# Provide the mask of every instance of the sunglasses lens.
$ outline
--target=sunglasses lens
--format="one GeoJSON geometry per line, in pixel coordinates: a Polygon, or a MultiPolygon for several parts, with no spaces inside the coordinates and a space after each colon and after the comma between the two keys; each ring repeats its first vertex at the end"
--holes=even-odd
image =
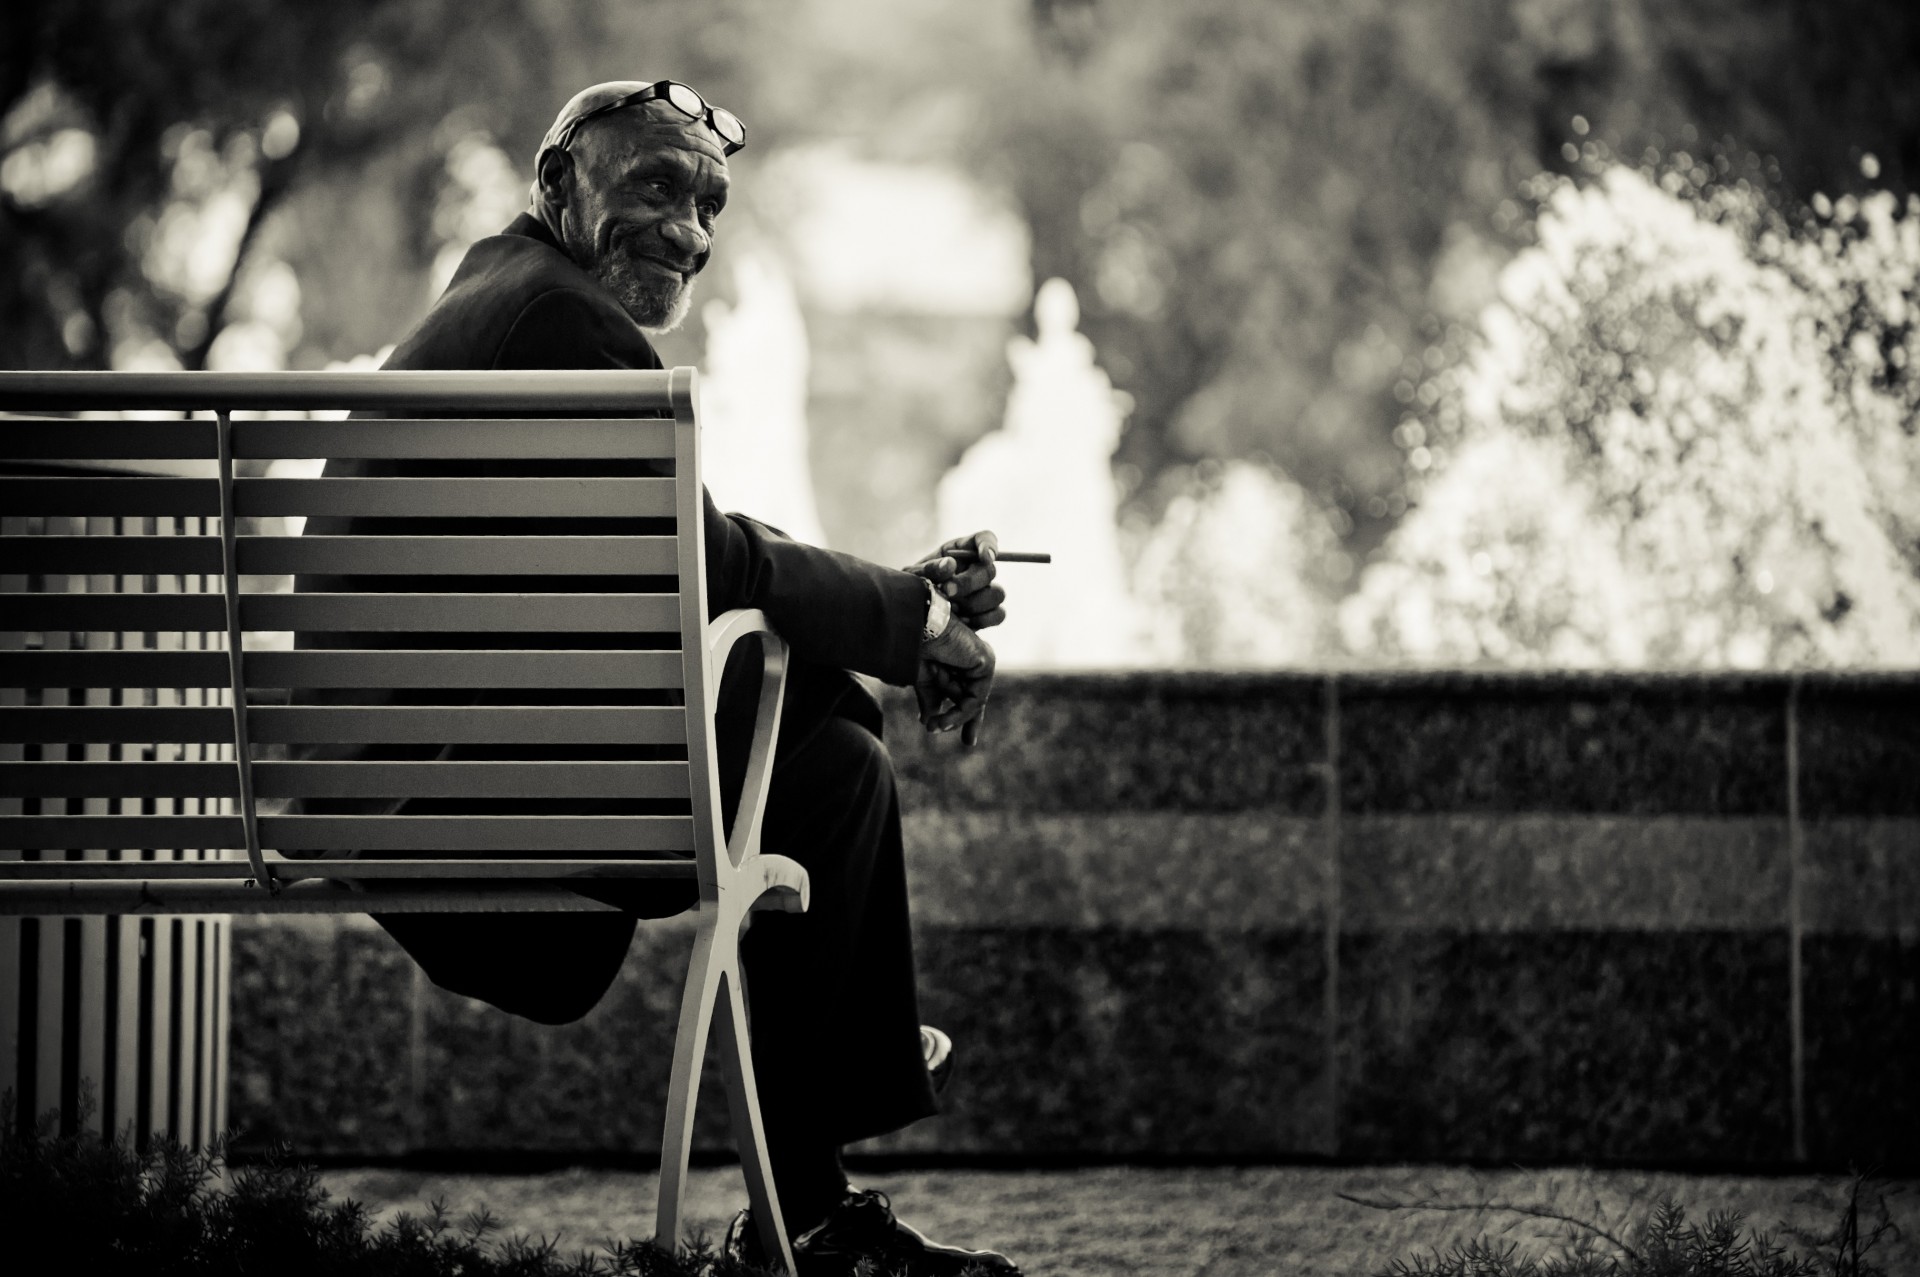
{"type": "Polygon", "coordinates": [[[723,139],[737,146],[744,144],[746,133],[744,125],[736,116],[723,108],[715,107],[712,110],[712,124],[723,139]]]}

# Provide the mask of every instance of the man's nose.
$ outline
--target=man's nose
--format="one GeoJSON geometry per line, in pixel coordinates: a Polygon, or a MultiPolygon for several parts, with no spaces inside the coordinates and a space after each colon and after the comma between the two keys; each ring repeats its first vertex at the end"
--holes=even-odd
{"type": "Polygon", "coordinates": [[[691,214],[673,216],[661,226],[662,237],[689,261],[697,264],[703,261],[711,249],[711,239],[691,214]]]}

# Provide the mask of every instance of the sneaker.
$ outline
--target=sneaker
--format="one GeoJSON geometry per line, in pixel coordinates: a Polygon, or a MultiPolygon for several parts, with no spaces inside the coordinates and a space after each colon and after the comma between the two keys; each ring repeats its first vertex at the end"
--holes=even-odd
{"type": "Polygon", "coordinates": [[[954,1062],[953,1044],[949,1035],[935,1027],[923,1025],[919,1027],[923,1056],[933,1092],[937,1095],[943,1092],[951,1078],[954,1062]]]}
{"type": "MultiPolygon", "coordinates": [[[[821,1223],[792,1240],[798,1277],[853,1277],[863,1259],[874,1277],[958,1277],[971,1271],[1003,1277],[1020,1277],[1020,1269],[1004,1255],[991,1251],[978,1251],[937,1244],[895,1218],[886,1194],[876,1190],[852,1191],[821,1223]]],[[[765,1256],[748,1210],[739,1211],[729,1227],[724,1242],[724,1255],[743,1264],[771,1267],[773,1263],[765,1256]]]]}

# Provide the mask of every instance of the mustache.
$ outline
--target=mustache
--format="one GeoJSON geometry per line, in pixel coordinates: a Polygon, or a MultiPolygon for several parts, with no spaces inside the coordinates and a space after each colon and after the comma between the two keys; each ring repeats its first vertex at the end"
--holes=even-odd
{"type": "Polygon", "coordinates": [[[711,253],[705,252],[691,256],[676,251],[657,236],[649,236],[645,228],[635,227],[615,227],[610,235],[608,243],[609,251],[624,258],[648,261],[678,272],[689,279],[703,269],[711,253]]]}

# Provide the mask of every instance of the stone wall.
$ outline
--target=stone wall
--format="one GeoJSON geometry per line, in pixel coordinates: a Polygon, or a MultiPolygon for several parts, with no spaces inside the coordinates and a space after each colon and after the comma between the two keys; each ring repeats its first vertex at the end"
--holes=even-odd
{"type": "MultiPolygon", "coordinates": [[[[1139,675],[1006,677],[978,752],[918,732],[906,697],[890,702],[888,737],[901,776],[925,1016],[952,1032],[963,1056],[947,1113],[867,1148],[922,1155],[1523,1160],[1914,1167],[1920,1132],[1920,676],[1139,675]]],[[[689,936],[684,921],[644,926],[616,991],[581,1024],[544,1030],[430,988],[379,930],[359,920],[235,921],[232,1115],[258,1139],[279,1134],[308,1154],[383,1155],[454,1149],[606,1155],[657,1149],[669,1037],[689,936]]],[[[706,1092],[702,1143],[728,1145],[718,1088],[706,1092]]]]}

